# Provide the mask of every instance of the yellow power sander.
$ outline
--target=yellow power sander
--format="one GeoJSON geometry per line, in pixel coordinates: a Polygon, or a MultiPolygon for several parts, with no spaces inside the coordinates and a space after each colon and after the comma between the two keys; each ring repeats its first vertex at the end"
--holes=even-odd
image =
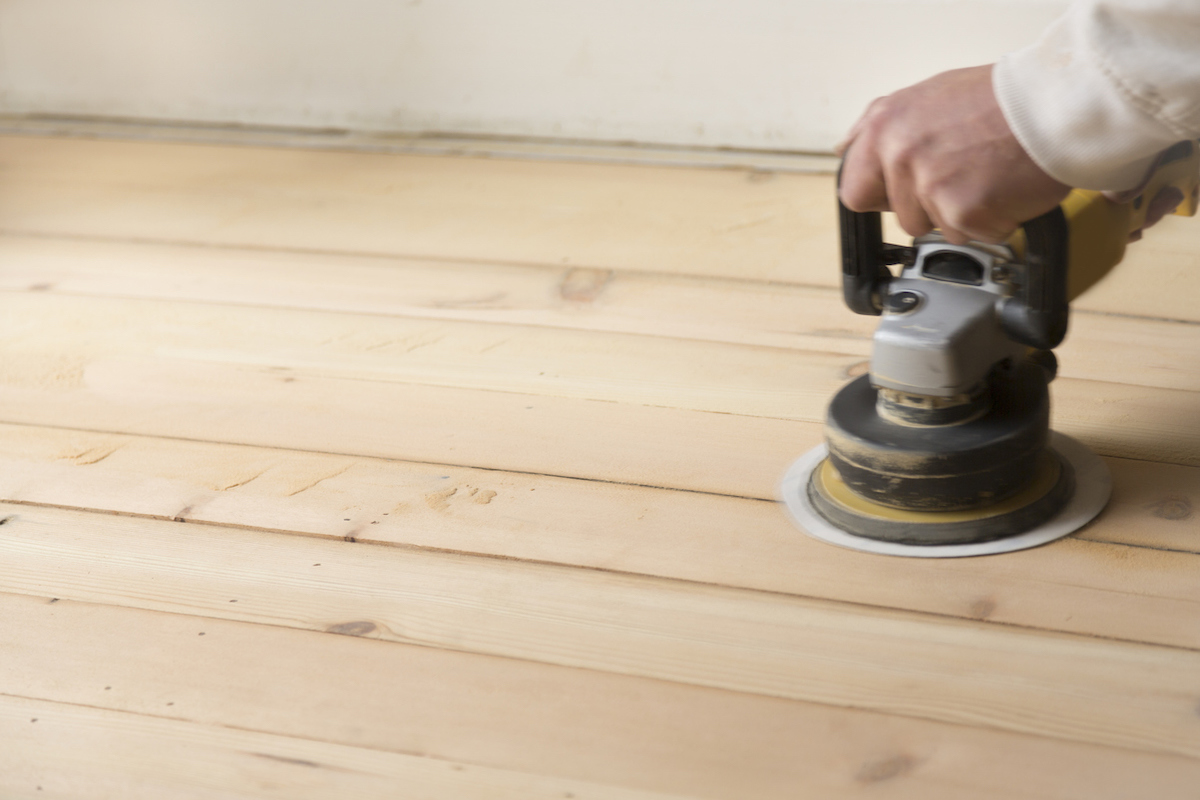
{"type": "Polygon", "coordinates": [[[830,543],[875,553],[927,557],[954,557],[1015,551],[1062,538],[1091,521],[1106,505],[1112,484],[1104,462],[1079,442],[1049,429],[1049,385],[1058,369],[1053,350],[1066,335],[1070,301],[1101,279],[1122,259],[1127,241],[1143,228],[1151,200],[1170,187],[1183,195],[1175,214],[1195,215],[1200,181],[1200,156],[1193,141],[1183,141],[1165,152],[1140,197],[1117,205],[1096,192],[1074,190],[1058,208],[1024,224],[1004,245],[948,243],[936,230],[904,246],[883,242],[880,213],[854,213],[839,202],[844,300],[855,313],[882,316],[873,339],[870,370],[837,392],[828,409],[824,444],[802,456],[787,472],[781,489],[786,507],[804,532],[830,543]],[[898,276],[888,266],[901,265],[898,276]]]}

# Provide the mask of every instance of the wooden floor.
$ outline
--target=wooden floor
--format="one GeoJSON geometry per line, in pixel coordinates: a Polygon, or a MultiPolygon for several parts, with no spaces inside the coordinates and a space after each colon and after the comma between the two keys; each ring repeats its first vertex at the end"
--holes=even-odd
{"type": "Polygon", "coordinates": [[[873,322],[845,311],[838,297],[831,177],[778,171],[638,166],[4,135],[0,155],[0,798],[32,798],[1081,798],[1200,798],[1200,320],[1200,220],[1169,219],[1138,245],[1126,266],[1078,304],[1053,391],[1056,427],[1104,454],[1116,481],[1111,507],[1081,534],[1035,551],[985,558],[929,562],[849,553],[805,538],[773,500],[787,464],[820,441],[823,409],[837,386],[864,369],[873,322]]]}

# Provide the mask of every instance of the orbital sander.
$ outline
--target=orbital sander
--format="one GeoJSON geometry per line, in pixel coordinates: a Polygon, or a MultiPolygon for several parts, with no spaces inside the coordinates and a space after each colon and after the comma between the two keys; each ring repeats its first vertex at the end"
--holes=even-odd
{"type": "Polygon", "coordinates": [[[1049,385],[1058,370],[1054,349],[1066,335],[1070,301],[1100,280],[1123,258],[1126,242],[1140,234],[1153,198],[1172,187],[1183,196],[1175,214],[1195,215],[1200,177],[1200,156],[1193,141],[1184,141],[1165,152],[1141,194],[1128,203],[1113,203],[1097,192],[1074,190],[1057,208],[1023,225],[1005,244],[951,244],[937,230],[904,246],[883,242],[881,214],[852,212],[839,202],[844,300],[855,313],[882,316],[873,340],[869,372],[840,389],[828,407],[824,444],[801,457],[784,476],[783,499],[796,522],[809,534],[835,544],[876,553],[930,557],[948,557],[1007,552],[1046,543],[1077,530],[1100,513],[1109,497],[1111,481],[1103,461],[1079,442],[1050,429],[1049,385]]]}

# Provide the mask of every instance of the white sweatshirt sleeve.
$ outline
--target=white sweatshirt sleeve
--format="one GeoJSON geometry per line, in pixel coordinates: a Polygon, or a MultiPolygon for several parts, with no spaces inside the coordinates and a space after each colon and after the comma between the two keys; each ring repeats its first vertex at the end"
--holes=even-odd
{"type": "Polygon", "coordinates": [[[1005,55],[993,68],[993,87],[1002,110],[1016,137],[1034,161],[1051,176],[1073,187],[1121,191],[1136,186],[1143,178],[1157,152],[1180,140],[1200,137],[1200,0],[1078,0],[1030,47],[1005,55]]]}

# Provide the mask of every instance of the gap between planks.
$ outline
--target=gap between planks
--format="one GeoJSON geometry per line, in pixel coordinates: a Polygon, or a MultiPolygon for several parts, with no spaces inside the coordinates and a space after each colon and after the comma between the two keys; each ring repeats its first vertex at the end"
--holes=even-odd
{"type": "MultiPolygon", "coordinates": [[[[592,269],[488,264],[432,263],[427,260],[324,255],[318,257],[230,250],[90,241],[70,242],[0,235],[0,289],[148,300],[157,299],[434,320],[527,325],[679,338],[868,356],[875,319],[849,313],[833,289],[721,279],[592,269]]],[[[1069,339],[1059,350],[1062,375],[1179,389],[1198,386],[1186,363],[1200,347],[1200,330],[1179,330],[1178,323],[1123,315],[1076,314],[1069,339]]]]}
{"type": "MultiPolygon", "coordinates": [[[[169,381],[171,376],[165,373],[158,375],[158,381],[149,381],[143,384],[143,388],[150,388],[152,389],[156,386],[161,386],[161,379],[165,378],[169,381]]],[[[101,467],[117,456],[113,455],[108,458],[95,462],[95,466],[101,467]]],[[[250,487],[256,486],[257,481],[246,484],[250,487]]],[[[82,464],[84,460],[93,456],[86,456],[79,462],[82,464]]],[[[236,371],[233,373],[226,373],[226,377],[231,374],[236,376],[236,371]]],[[[977,606],[981,611],[985,606],[977,606]]],[[[312,491],[321,491],[319,488],[312,491]]],[[[577,408],[583,408],[583,406],[577,406],[577,408]]],[[[305,495],[301,494],[302,498],[305,495]]]]}
{"type": "MultiPolygon", "coordinates": [[[[472,159],[0,136],[0,163],[7,177],[0,212],[10,230],[46,234],[86,234],[235,245],[381,253],[421,253],[439,257],[547,264],[584,264],[603,269],[631,269],[833,285],[838,277],[832,177],[777,173],[472,159]]],[[[1100,310],[1196,319],[1196,304],[1188,292],[1163,293],[1160,287],[1186,285],[1197,264],[1195,244],[1200,228],[1176,217],[1165,220],[1130,252],[1128,262],[1088,295],[1083,305],[1100,310]]]]}
{"type": "Polygon", "coordinates": [[[0,426],[0,497],[23,504],[78,509],[403,546],[664,577],[1093,635],[1195,648],[1200,641],[1193,619],[1198,590],[1191,576],[1198,543],[1190,520],[1199,469],[1111,462],[1119,489],[1105,514],[1084,532],[1049,547],[996,559],[932,561],[865,556],[815,542],[790,526],[779,506],[759,501],[534,475],[72,431],[0,426]],[[1111,547],[1147,548],[1131,556],[1111,547]]]}
{"type": "MultiPolygon", "coordinates": [[[[264,639],[268,629],[366,638],[385,648],[420,647],[588,670],[587,680],[615,674],[948,723],[1140,751],[1195,757],[1200,743],[1195,734],[1194,696],[1197,656],[1159,648],[1087,641],[980,626],[950,625],[808,605],[803,613],[777,613],[760,606],[757,614],[726,592],[665,595],[660,585],[646,594],[635,591],[644,581],[608,581],[599,603],[589,576],[564,574],[559,581],[540,574],[537,586],[520,591],[522,575],[512,575],[506,590],[485,579],[464,597],[465,579],[485,577],[477,572],[450,577],[459,592],[426,594],[447,577],[430,559],[398,573],[404,580],[387,588],[357,559],[334,561],[328,548],[294,548],[294,557],[277,562],[279,575],[263,585],[248,580],[263,556],[231,565],[244,549],[216,559],[227,574],[219,581],[186,580],[186,571],[155,573],[158,592],[133,589],[138,605],[106,603],[101,585],[150,586],[116,569],[90,578],[98,588],[91,596],[47,604],[43,597],[29,596],[30,605],[11,597],[2,603],[12,618],[5,635],[13,639],[12,624],[33,621],[29,611],[53,607],[57,616],[90,618],[120,615],[122,607],[182,618],[168,624],[218,636],[232,624],[251,628],[264,639]],[[328,551],[308,572],[322,576],[297,584],[294,568],[321,550],[328,551]],[[205,619],[205,595],[227,613],[205,619]],[[232,590],[242,602],[234,609],[225,598],[232,590]],[[1072,675],[1071,693],[1061,691],[1065,674],[1072,675]],[[320,622],[322,611],[345,622],[320,622]],[[1162,680],[1147,685],[1147,672],[1162,680]],[[642,608],[631,615],[627,602],[642,608]]],[[[11,679],[22,679],[40,693],[62,679],[62,669],[49,669],[42,662],[57,645],[30,648],[28,641],[10,663],[11,679]]],[[[146,648],[162,646],[152,638],[128,647],[140,656],[138,669],[151,668],[146,648]]],[[[85,683],[71,692],[104,696],[97,686],[85,683]]],[[[58,580],[72,581],[78,567],[68,563],[58,580]]],[[[171,708],[158,703],[158,714],[172,715],[171,708]]],[[[79,643],[81,658],[92,647],[79,643]]]]}
{"type": "MultiPolygon", "coordinates": [[[[518,562],[534,566],[564,567],[605,573],[615,577],[657,577],[684,584],[710,588],[741,588],[793,599],[835,602],[872,609],[908,611],[955,620],[974,620],[1034,631],[1055,631],[1108,640],[1200,651],[1191,621],[1198,599],[1178,597],[1163,591],[1161,560],[1155,562],[1159,580],[1142,589],[1158,590],[1156,594],[1132,591],[1132,585],[1106,586],[1091,573],[1095,564],[1117,560],[1111,553],[1087,554],[1071,553],[1071,575],[1047,575],[1045,567],[1020,582],[984,570],[944,571],[933,574],[944,586],[933,598],[921,598],[902,590],[874,595],[843,579],[812,583],[788,590],[770,587],[770,581],[740,580],[736,570],[707,580],[688,577],[690,569],[661,569],[651,572],[578,561],[558,561],[526,557],[501,551],[458,549],[444,545],[411,543],[357,532],[336,537],[313,531],[257,526],[228,521],[207,521],[199,517],[167,517],[68,505],[5,500],[3,504],[44,510],[102,514],[151,521],[208,524],[251,533],[333,539],[366,546],[380,546],[444,555],[518,562]],[[1054,610],[1049,614],[1030,613],[1025,607],[1036,594],[1054,610]],[[981,580],[994,582],[990,595],[982,592],[981,580]],[[1082,605],[1093,609],[1089,615],[1070,613],[1082,605]],[[1162,624],[1163,619],[1182,619],[1180,624],[1162,624]],[[970,580],[969,590],[960,585],[970,580]]],[[[1176,561],[1172,572],[1191,575],[1197,564],[1194,551],[1082,538],[1081,542],[1093,542],[1190,557],[1176,561]]],[[[22,519],[22,515],[14,512],[0,519],[0,525],[22,519]]],[[[1126,575],[1143,564],[1125,564],[1126,575]]],[[[912,574],[884,576],[909,581],[912,574]]]]}
{"type": "MultiPolygon", "coordinates": [[[[123,279],[128,268],[89,251],[110,249],[133,261],[145,260],[147,255],[170,258],[173,271],[204,254],[211,262],[233,257],[271,272],[271,259],[285,259],[293,267],[297,261],[326,261],[332,269],[344,269],[349,261],[361,268],[377,267],[384,274],[435,265],[444,270],[478,279],[491,270],[504,269],[557,277],[551,283],[565,295],[564,283],[575,274],[597,273],[637,281],[652,281],[687,286],[720,285],[738,289],[809,290],[840,299],[840,289],[825,282],[808,283],[768,280],[732,275],[707,276],[639,269],[616,269],[599,266],[554,264],[401,253],[299,249],[282,246],[232,245],[212,242],[105,236],[101,234],[41,233],[0,228],[0,256],[7,271],[3,276],[10,291],[55,291],[54,283],[44,282],[20,258],[44,263],[47,254],[30,246],[38,242],[47,250],[74,245],[78,249],[70,255],[78,262],[94,261],[114,269],[111,278],[123,279]]],[[[335,310],[388,314],[368,297],[356,298],[357,306],[328,305],[329,296],[314,293],[303,305],[279,306],[235,297],[246,290],[231,284],[232,296],[203,301],[164,282],[151,292],[118,294],[97,283],[70,293],[133,298],[190,299],[199,302],[225,302],[268,307],[316,310],[335,310]]],[[[1071,313],[1195,326],[1200,319],[1089,309],[1086,294],[1073,305],[1071,313]]],[[[60,272],[46,275],[65,277],[68,286],[97,272],[77,263],[65,269],[61,260],[55,265],[60,272]]],[[[142,289],[141,281],[152,280],[161,273],[138,272],[139,283],[125,287],[133,292],[142,289]]],[[[433,305],[429,310],[449,314],[454,304],[433,305]]],[[[414,306],[401,304],[405,310],[394,312],[398,317],[416,313],[414,306]]],[[[578,299],[588,304],[599,298],[598,292],[578,299]]],[[[188,273],[189,281],[195,281],[211,273],[188,273]]],[[[250,278],[244,272],[231,277],[250,278]]],[[[469,308],[473,303],[463,302],[462,307],[469,308]]]]}
{"type": "Polygon", "coordinates": [[[281,798],[301,800],[335,797],[394,799],[398,793],[414,800],[438,800],[449,797],[465,800],[561,800],[566,797],[600,800],[668,800],[682,797],[440,760],[416,754],[383,751],[92,706],[0,695],[0,737],[6,744],[0,751],[0,794],[7,798],[98,798],[97,787],[104,786],[103,796],[134,800],[160,800],[164,797],[216,800],[220,798],[281,798]]]}
{"type": "MultiPolygon", "coordinates": [[[[781,423],[823,420],[828,399],[864,361],[838,354],[582,331],[553,331],[534,326],[498,326],[471,322],[432,322],[331,313],[60,296],[31,293],[8,295],[0,331],[6,333],[0,379],[8,385],[6,420],[49,423],[50,419],[18,416],[18,409],[32,401],[37,412],[51,405],[78,402],[84,394],[105,395],[84,404],[97,413],[110,397],[132,393],[161,398],[208,372],[232,373],[218,383],[250,382],[253,375],[287,385],[292,396],[315,381],[357,381],[357,392],[373,395],[439,389],[475,392],[481,410],[492,403],[484,395],[500,392],[552,400],[616,402],[633,414],[635,406],[773,419],[781,423]]],[[[1105,454],[1188,464],[1200,463],[1200,432],[1195,425],[1199,392],[1062,377],[1054,383],[1054,425],[1105,454]]],[[[61,419],[72,427],[95,427],[60,407],[61,419]]],[[[128,429],[177,436],[177,431],[128,429]]],[[[162,416],[170,407],[165,403],[152,416],[162,416]]],[[[414,460],[448,460],[407,455],[414,460]]]]}
{"type": "MultiPolygon", "coordinates": [[[[204,362],[179,363],[159,360],[115,359],[89,364],[86,392],[52,385],[60,373],[50,374],[48,386],[8,381],[4,417],[11,422],[388,458],[435,464],[448,463],[507,471],[598,479],[615,483],[696,490],[732,496],[772,498],[777,481],[791,461],[821,440],[821,426],[815,422],[742,416],[552,396],[461,389],[392,382],[366,382],[283,371],[229,368],[204,362]],[[420,420],[421,425],[404,425],[403,420],[420,420]]],[[[1138,439],[1125,435],[1106,443],[1102,437],[1112,433],[1092,423],[1095,434],[1084,439],[1102,451],[1136,456],[1148,451],[1157,462],[1173,452],[1190,453],[1188,437],[1138,439]]],[[[65,380],[73,380],[73,366],[42,359],[35,362],[37,370],[66,368],[65,380]]],[[[1162,438],[1174,414],[1149,406],[1160,413],[1149,425],[1159,425],[1162,438]]],[[[1109,402],[1110,414],[1123,412],[1121,405],[1109,402]]],[[[6,366],[14,371],[24,366],[10,361],[6,366]]]]}
{"type": "Polygon", "coordinates": [[[461,763],[664,792],[711,797],[795,797],[797,791],[819,797],[1002,798],[1051,796],[1065,798],[1125,797],[1152,790],[1158,797],[1184,797],[1195,784],[1200,766],[1194,760],[870,713],[521,661],[234,622],[84,604],[0,595],[0,630],[23,644],[0,683],[17,680],[49,700],[382,750],[412,752],[461,763]]]}
{"type": "MultiPolygon", "coordinates": [[[[422,310],[419,304],[399,302],[400,311],[380,310],[380,304],[369,297],[354,298],[351,305],[333,305],[328,295],[314,292],[292,307],[241,297],[251,292],[234,282],[239,278],[248,285],[255,279],[244,272],[218,276],[228,282],[227,290],[210,299],[200,299],[161,279],[161,271],[137,271],[137,283],[122,281],[129,278],[129,267],[94,251],[107,249],[135,262],[154,257],[170,261],[173,274],[193,266],[199,255],[210,262],[236,259],[271,276],[260,282],[279,285],[276,261],[285,260],[292,269],[298,261],[326,262],[330,269],[345,270],[349,262],[360,269],[375,267],[383,275],[434,266],[470,280],[484,278],[490,270],[507,269],[538,276],[555,275],[546,282],[553,287],[545,299],[557,294],[563,299],[592,304],[600,297],[594,289],[581,296],[568,296],[566,283],[575,276],[604,275],[602,284],[619,274],[624,281],[658,282],[682,287],[719,285],[744,291],[757,289],[814,291],[839,300],[831,304],[839,308],[840,289],[825,282],[807,283],[766,280],[732,275],[707,276],[647,270],[524,262],[401,253],[320,250],[272,246],[234,245],[208,242],[106,236],[99,234],[44,233],[0,229],[0,254],[6,271],[1,275],[8,291],[58,291],[86,295],[221,302],[268,307],[339,311],[406,316],[422,310]],[[110,291],[104,283],[88,283],[99,271],[89,261],[113,270],[104,277],[120,281],[128,295],[110,291]],[[57,284],[78,285],[82,288],[59,290],[57,284]],[[161,283],[146,291],[145,284],[158,278],[161,283]],[[53,253],[73,245],[74,253],[53,253]],[[77,263],[63,266],[68,256],[77,263]],[[25,261],[35,262],[32,270],[25,261]]],[[[1155,322],[1200,325],[1199,319],[1086,308],[1087,294],[1072,306],[1072,313],[1155,322]]],[[[448,314],[459,307],[469,310],[474,302],[431,304],[428,312],[448,314]]],[[[212,274],[213,262],[205,270],[187,271],[188,282],[194,284],[212,274]]],[[[286,273],[294,283],[296,274],[286,273]]]]}

